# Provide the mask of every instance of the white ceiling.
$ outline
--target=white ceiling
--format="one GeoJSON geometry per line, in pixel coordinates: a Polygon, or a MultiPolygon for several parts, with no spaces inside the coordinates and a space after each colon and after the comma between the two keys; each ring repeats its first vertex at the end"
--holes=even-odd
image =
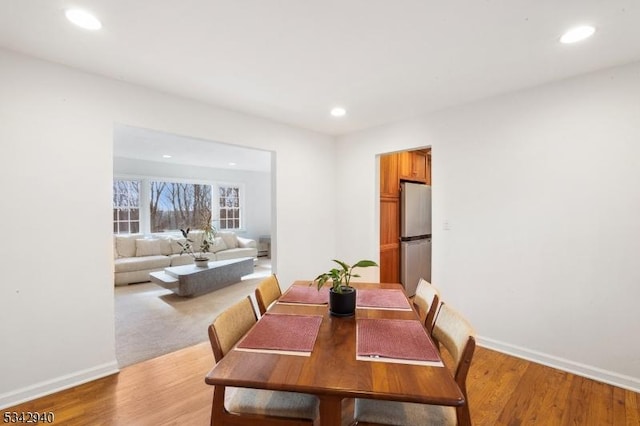
{"type": "Polygon", "coordinates": [[[114,131],[114,157],[118,157],[141,160],[221,169],[271,172],[271,152],[246,148],[238,146],[197,139],[145,129],[122,125],[116,125],[114,131]],[[163,158],[167,154],[171,158],[163,158]]]}
{"type": "Polygon", "coordinates": [[[6,0],[0,2],[0,46],[117,79],[204,101],[212,104],[333,135],[342,134],[395,121],[466,102],[612,66],[640,60],[640,0],[210,0],[168,1],[146,0],[6,0]],[[103,24],[103,29],[94,33],[73,26],[64,18],[64,9],[77,5],[94,12],[103,24]],[[588,22],[599,30],[592,39],[573,45],[562,45],[557,41],[564,29],[588,22]],[[328,114],[330,107],[340,104],[348,110],[347,117],[335,118],[328,114]]]}

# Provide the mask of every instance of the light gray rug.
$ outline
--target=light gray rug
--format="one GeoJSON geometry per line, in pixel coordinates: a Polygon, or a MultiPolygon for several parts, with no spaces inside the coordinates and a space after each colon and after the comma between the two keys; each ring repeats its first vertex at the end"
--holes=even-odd
{"type": "Polygon", "coordinates": [[[253,295],[256,285],[264,278],[271,274],[270,260],[260,259],[254,270],[253,274],[243,277],[241,282],[228,286],[216,291],[192,298],[181,297],[153,283],[134,284],[115,288],[115,309],[116,355],[119,366],[123,367],[175,351],[208,340],[207,328],[213,319],[227,307],[249,295],[253,295]]]}

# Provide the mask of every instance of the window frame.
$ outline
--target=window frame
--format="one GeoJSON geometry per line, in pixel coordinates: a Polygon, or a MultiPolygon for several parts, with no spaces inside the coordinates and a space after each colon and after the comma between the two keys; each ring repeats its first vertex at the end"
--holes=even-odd
{"type": "Polygon", "coordinates": [[[241,182],[205,180],[170,177],[118,174],[113,176],[112,181],[120,180],[135,181],[139,181],[139,231],[135,233],[142,233],[146,235],[157,234],[176,234],[180,230],[172,230],[152,232],[151,227],[150,205],[151,201],[151,181],[178,183],[200,185],[207,185],[211,187],[211,204],[213,221],[215,228],[220,231],[242,232],[246,230],[245,223],[245,197],[246,187],[245,183],[241,182]],[[220,229],[219,225],[220,221],[219,212],[219,193],[220,187],[228,187],[230,186],[239,188],[239,228],[220,229]]]}
{"type": "MultiPolygon", "coordinates": [[[[154,231],[150,228],[152,227],[151,210],[150,206],[151,200],[151,186],[152,182],[162,182],[176,184],[196,185],[209,187],[210,197],[210,210],[213,210],[213,186],[214,184],[208,181],[182,180],[174,178],[163,178],[151,177],[146,179],[146,191],[148,191],[148,201],[145,205],[150,207],[146,210],[148,214],[148,224],[147,228],[151,234],[174,234],[179,232],[181,228],[154,231]]],[[[194,229],[192,225],[190,227],[194,229]]]]}
{"type": "MultiPolygon", "coordinates": [[[[114,177],[112,181],[112,211],[113,215],[112,219],[114,235],[126,235],[140,233],[142,224],[141,215],[141,197],[142,185],[140,179],[130,178],[118,178],[114,177]],[[129,182],[127,183],[136,182],[138,187],[137,190],[137,205],[120,205],[115,203],[120,197],[116,196],[118,192],[122,193],[122,191],[116,191],[116,181],[129,182]],[[137,219],[132,219],[132,210],[137,210],[137,219]],[[121,228],[123,224],[126,224],[127,232],[121,232],[121,228]],[[137,230],[132,231],[133,223],[137,224],[137,230]],[[121,216],[126,210],[126,220],[121,216]]],[[[126,199],[132,199],[128,193],[126,199]]],[[[129,185],[127,185],[127,194],[129,191],[129,185]]]]}
{"type": "Polygon", "coordinates": [[[220,231],[225,231],[240,232],[245,230],[244,222],[245,218],[245,204],[244,200],[245,194],[245,186],[243,183],[231,182],[217,182],[217,186],[214,192],[216,195],[216,211],[214,217],[214,221],[221,225],[220,208],[219,204],[220,198],[220,188],[225,187],[233,187],[238,188],[239,194],[238,198],[239,222],[239,227],[235,228],[222,228],[220,225],[215,227],[220,231]]]}

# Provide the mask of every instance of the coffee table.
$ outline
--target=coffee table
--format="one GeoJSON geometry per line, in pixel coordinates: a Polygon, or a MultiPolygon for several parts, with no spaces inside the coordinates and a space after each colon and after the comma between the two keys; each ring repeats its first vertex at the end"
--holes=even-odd
{"type": "Polygon", "coordinates": [[[253,273],[254,269],[254,260],[251,256],[237,259],[214,261],[209,262],[207,267],[198,267],[194,265],[186,265],[166,268],[162,271],[154,272],[149,273],[151,281],[163,287],[172,291],[179,296],[194,296],[204,294],[238,282],[240,281],[242,276],[253,273]]]}

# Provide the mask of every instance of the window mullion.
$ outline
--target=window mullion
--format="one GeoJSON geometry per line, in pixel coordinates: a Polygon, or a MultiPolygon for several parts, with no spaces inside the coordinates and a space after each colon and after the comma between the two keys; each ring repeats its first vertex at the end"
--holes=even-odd
{"type": "Polygon", "coordinates": [[[151,233],[150,206],[150,202],[151,198],[150,193],[150,181],[147,179],[140,179],[140,229],[142,233],[147,234],[151,233]]]}

